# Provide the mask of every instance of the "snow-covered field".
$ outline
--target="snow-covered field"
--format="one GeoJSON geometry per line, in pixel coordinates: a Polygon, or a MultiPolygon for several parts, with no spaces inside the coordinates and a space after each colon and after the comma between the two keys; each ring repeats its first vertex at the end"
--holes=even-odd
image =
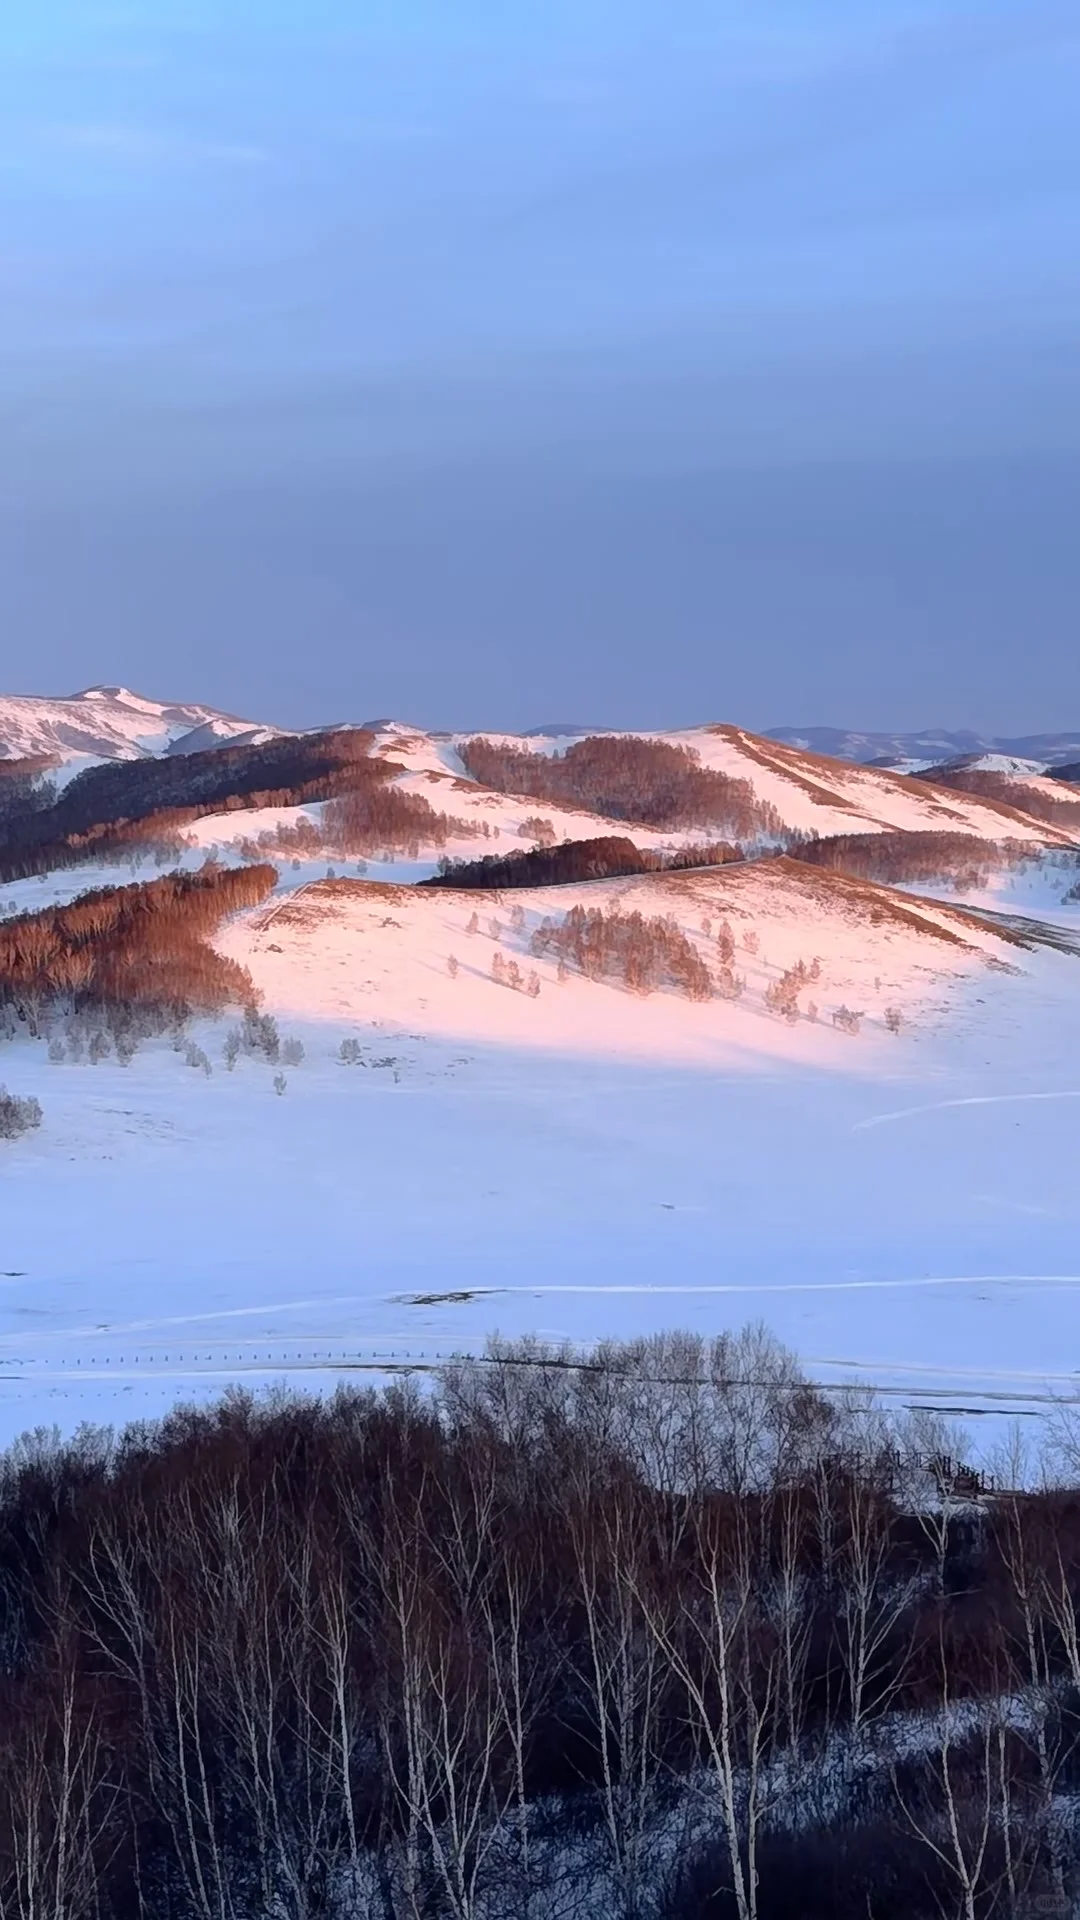
{"type": "MultiPolygon", "coordinates": [[[[944,885],[940,890],[942,898],[954,899],[963,906],[1031,918],[1039,921],[1080,928],[1080,854],[1072,851],[1048,850],[1037,857],[988,877],[984,885],[958,893],[944,885]]],[[[932,890],[922,886],[913,891],[925,892],[932,890]]]]}
{"type": "Polygon", "coordinates": [[[524,952],[531,921],[560,910],[559,892],[505,897],[465,931],[476,896],[319,886],[233,921],[220,944],[250,965],[282,1030],[306,1048],[278,1096],[273,1065],[246,1056],[226,1072],[220,1023],[196,1034],[214,1065],[209,1078],[161,1042],[128,1065],[48,1064],[44,1048],[21,1040],[0,1054],[0,1079],[45,1107],[41,1131],[0,1147],[0,1439],[38,1422],[122,1421],[240,1380],[324,1386],[480,1344],[493,1329],[576,1340],[679,1324],[710,1330],[762,1317],[826,1380],[868,1379],[910,1403],[966,1409],[976,1442],[1008,1413],[1035,1415],[1080,1381],[1080,959],[1062,951],[1009,947],[940,909],[912,903],[913,921],[857,913],[855,894],[793,890],[776,867],[604,884],[593,894],[650,913],[665,905],[704,944],[725,916],[736,933],[744,999],[698,1005],[664,991],[639,1001],[611,982],[555,981],[552,964],[524,952]],[[763,985],[798,956],[821,958],[820,1019],[791,1026],[763,1008],[763,985]],[[538,999],[491,981],[496,916],[500,949],[542,975],[538,999]],[[858,1037],[833,1031],[827,1012],[838,1000],[867,1013],[858,1037]],[[886,1033],[879,1014],[890,999],[906,1012],[900,1034],[886,1033]],[[930,926],[963,931],[964,945],[938,938],[930,926]],[[339,1058],[347,1038],[358,1041],[359,1063],[339,1058]],[[524,930],[509,925],[515,902],[528,915],[524,930]]]}

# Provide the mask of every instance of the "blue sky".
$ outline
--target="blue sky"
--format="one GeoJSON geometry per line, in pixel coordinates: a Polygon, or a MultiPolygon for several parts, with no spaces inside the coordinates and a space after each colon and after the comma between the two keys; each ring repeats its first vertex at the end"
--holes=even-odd
{"type": "Polygon", "coordinates": [[[908,0],[620,0],[405,0],[374,6],[361,0],[10,0],[0,19],[0,608],[7,687],[57,692],[95,679],[202,697],[296,723],[393,711],[431,723],[524,725],[555,716],[624,725],[726,716],[751,723],[970,724],[1005,731],[1075,723],[1080,706],[1075,509],[1080,469],[1080,14],[1072,0],[909,5],[908,0]]]}

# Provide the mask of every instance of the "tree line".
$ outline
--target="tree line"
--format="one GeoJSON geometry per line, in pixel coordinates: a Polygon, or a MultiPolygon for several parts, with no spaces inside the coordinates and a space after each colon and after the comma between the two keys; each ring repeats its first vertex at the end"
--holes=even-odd
{"type": "MultiPolygon", "coordinates": [[[[22,779],[18,804],[0,810],[0,881],[18,879],[40,871],[103,859],[147,843],[180,845],[184,828],[206,814],[269,807],[292,807],[385,788],[404,768],[370,754],[374,736],[364,730],[347,728],[247,745],[221,747],[184,755],[117,762],[86,768],[58,792],[50,783],[22,779]]],[[[13,783],[0,781],[0,796],[13,783]]]]}
{"type": "Polygon", "coordinates": [[[277,871],[269,865],[225,869],[209,861],[196,873],[173,873],[149,882],[90,891],[72,903],[0,921],[0,1005],[37,1037],[56,1015],[96,1008],[138,1009],[174,1021],[197,1011],[215,1011],[234,1001],[252,1005],[258,998],[247,970],[213,950],[206,938],[229,913],[261,903],[273,889],[277,871]]]}
{"type": "Polygon", "coordinates": [[[1067,829],[1080,827],[1080,799],[1063,780],[1059,796],[1024,781],[1022,776],[1010,776],[984,768],[957,767],[931,769],[911,777],[989,800],[993,803],[1067,829]]]}
{"type": "Polygon", "coordinates": [[[415,859],[422,848],[444,848],[449,838],[482,838],[488,825],[436,810],[425,797],[389,785],[364,785],[330,802],[323,814],[324,840],[347,855],[366,855],[376,852],[399,852],[415,859]]]}
{"type": "Polygon", "coordinates": [[[496,790],[583,809],[614,819],[663,828],[710,827],[732,840],[745,841],[784,834],[783,821],[775,808],[757,799],[751,783],[702,766],[694,749],[634,736],[589,736],[550,756],[476,736],[458,749],[470,778],[496,790]]]}
{"type": "Polygon", "coordinates": [[[885,831],[801,839],[786,849],[792,857],[807,864],[885,885],[932,883],[949,880],[960,890],[983,887],[993,874],[1022,864],[1033,853],[1029,844],[1013,841],[990,842],[973,835],[928,831],[885,831]]]}
{"type": "Polygon", "coordinates": [[[425,886],[488,890],[561,885],[723,865],[742,859],[741,850],[725,841],[659,852],[638,847],[629,837],[612,835],[539,846],[529,849],[514,849],[503,855],[489,855],[473,861],[439,860],[437,875],[418,883],[425,886]]]}
{"type": "Polygon", "coordinates": [[[47,779],[48,772],[57,764],[56,758],[50,754],[7,759],[0,758],[0,833],[4,832],[8,823],[27,810],[52,804],[56,793],[55,784],[47,779]]]}
{"type": "Polygon", "coordinates": [[[448,1366],[425,1394],[409,1382],[317,1400],[239,1395],[113,1435],[29,1436],[0,1461],[0,1916],[12,1920],[580,1920],[988,1920],[991,1915],[1073,1911],[1080,1760],[1080,1497],[1075,1486],[983,1496],[941,1449],[942,1436],[925,1416],[889,1417],[866,1396],[818,1390],[761,1328],[736,1336],[663,1335],[578,1354],[528,1341],[448,1366]]]}

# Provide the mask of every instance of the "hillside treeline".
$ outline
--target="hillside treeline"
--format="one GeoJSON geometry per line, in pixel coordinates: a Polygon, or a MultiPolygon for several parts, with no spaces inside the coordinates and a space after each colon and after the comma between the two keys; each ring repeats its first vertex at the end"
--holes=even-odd
{"type": "Polygon", "coordinates": [[[228,913],[260,903],[271,891],[278,875],[271,865],[225,869],[208,863],[195,874],[174,873],[146,883],[91,891],[70,904],[0,921],[0,1002],[36,1036],[55,1014],[109,1007],[140,1009],[172,1018],[219,1009],[232,1001],[251,1005],[257,996],[247,971],[219,954],[205,940],[228,913]]]}
{"type": "Polygon", "coordinates": [[[332,801],[325,809],[323,819],[325,841],[347,855],[365,855],[377,852],[399,852],[415,859],[422,848],[443,847],[451,836],[462,838],[482,837],[486,825],[437,811],[424,797],[395,787],[370,784],[332,801]]]}
{"type": "MultiPolygon", "coordinates": [[[[268,807],[288,807],[351,796],[373,808],[373,795],[403,769],[369,754],[373,736],[357,728],[340,730],[156,759],[116,762],[84,769],[57,794],[47,788],[25,795],[23,805],[0,817],[0,881],[10,881],[40,871],[109,857],[144,844],[179,845],[184,828],[205,814],[268,807]]],[[[408,812],[415,831],[426,803],[420,798],[408,812]]]]}
{"type": "Polygon", "coordinates": [[[791,845],[790,855],[804,863],[887,885],[950,882],[960,890],[983,887],[991,876],[1030,857],[1031,847],[1021,842],[989,842],[976,836],[928,831],[893,831],[821,837],[791,845]]]}
{"type": "Polygon", "coordinates": [[[440,861],[437,875],[418,883],[425,886],[476,889],[502,889],[559,885],[721,865],[739,860],[742,852],[726,841],[662,852],[640,848],[626,836],[602,836],[529,849],[514,849],[504,855],[489,855],[474,861],[440,861]]]}
{"type": "Polygon", "coordinates": [[[783,823],[775,808],[756,799],[751,783],[701,766],[697,753],[686,747],[634,736],[589,736],[550,756],[476,737],[460,747],[460,756],[471,778],[496,790],[587,810],[614,819],[669,829],[707,827],[737,842],[783,834],[783,823]]]}
{"type": "Polygon", "coordinates": [[[619,977],[630,992],[647,993],[666,984],[694,1000],[711,999],[715,985],[708,966],[689,937],[670,918],[576,906],[569,910],[559,922],[546,917],[531,935],[531,951],[537,957],[553,952],[564,966],[569,965],[593,981],[609,976],[619,977]]]}
{"type": "Polygon", "coordinates": [[[51,806],[56,796],[55,784],[47,778],[48,772],[56,763],[52,756],[41,755],[0,760],[0,845],[2,845],[8,823],[27,811],[51,806]]]}
{"type": "Polygon", "coordinates": [[[124,1433],[24,1441],[0,1467],[0,1915],[25,1920],[738,1920],[975,1920],[1073,1910],[1077,1824],[1080,1496],[1074,1491],[986,1498],[916,1421],[892,1422],[866,1401],[818,1392],[766,1334],[701,1340],[683,1334],[605,1347],[586,1359],[526,1342],[450,1368],[424,1397],[407,1385],[313,1401],[240,1397],[124,1433]]]}
{"type": "Polygon", "coordinates": [[[1060,797],[1007,775],[980,768],[929,769],[925,774],[913,776],[1020,811],[1030,816],[1067,829],[1080,826],[1080,798],[1063,783],[1060,797]]]}

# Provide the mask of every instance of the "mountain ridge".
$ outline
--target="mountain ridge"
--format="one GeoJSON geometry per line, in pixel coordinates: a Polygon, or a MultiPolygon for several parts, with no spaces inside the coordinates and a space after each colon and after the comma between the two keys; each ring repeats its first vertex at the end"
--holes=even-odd
{"type": "Polygon", "coordinates": [[[62,762],[81,757],[92,759],[136,759],[180,750],[187,735],[201,735],[200,746],[247,737],[266,739],[276,736],[279,730],[199,703],[153,701],[124,687],[97,684],[67,696],[0,695],[0,759],[17,759],[48,755],[62,762]]]}
{"type": "Polygon", "coordinates": [[[764,737],[786,745],[861,764],[872,764],[875,760],[920,761],[928,767],[965,756],[989,753],[1041,763],[1043,767],[1068,764],[1080,760],[1080,732],[1052,732],[1019,736],[984,735],[970,730],[929,729],[893,732],[825,727],[799,728],[785,727],[766,730],[764,737]]]}

